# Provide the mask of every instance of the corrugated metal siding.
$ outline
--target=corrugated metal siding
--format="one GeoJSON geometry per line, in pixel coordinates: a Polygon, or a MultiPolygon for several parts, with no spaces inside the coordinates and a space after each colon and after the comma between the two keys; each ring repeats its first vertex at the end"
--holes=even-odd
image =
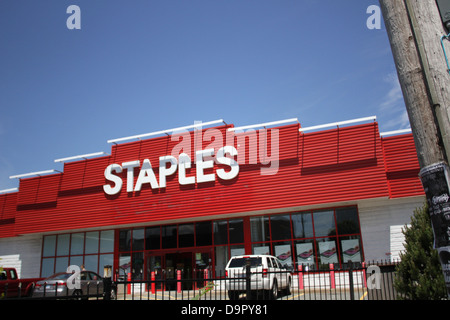
{"type": "Polygon", "coordinates": [[[5,237],[11,237],[15,235],[15,223],[17,203],[17,199],[18,193],[16,192],[14,193],[9,193],[0,195],[0,236],[5,237]]]}
{"type": "MultiPolygon", "coordinates": [[[[150,159],[158,179],[158,160],[160,156],[169,155],[178,142],[167,136],[112,146],[111,156],[66,163],[62,174],[22,180],[19,193],[20,201],[16,215],[15,224],[17,234],[110,226],[125,224],[159,222],[182,218],[191,219],[208,216],[219,218],[224,214],[310,205],[388,196],[388,187],[381,143],[377,123],[373,123],[313,133],[299,134],[297,124],[278,128],[280,158],[278,172],[274,175],[262,175],[268,165],[241,163],[239,176],[230,182],[217,179],[213,182],[184,186],[179,185],[177,173],[168,177],[166,189],[153,189],[145,185],[140,192],[126,193],[126,171],[121,174],[124,184],[120,193],[114,196],[108,196],[103,191],[103,186],[106,182],[103,175],[106,165],[136,160],[150,159]]],[[[191,132],[191,159],[194,159],[194,138],[191,132]]],[[[203,141],[202,149],[211,146],[212,141],[203,141]]],[[[186,175],[195,176],[195,165],[186,175]]],[[[227,126],[217,128],[218,132],[224,134],[227,126]]],[[[235,138],[235,147],[243,149],[236,144],[243,141],[235,138]]],[[[247,144],[245,149],[248,154],[251,147],[247,144]]],[[[140,170],[135,170],[135,182],[140,170]]],[[[256,140],[259,146],[259,133],[256,140]]],[[[267,154],[271,156],[270,146],[267,154]]]]}
{"type": "Polygon", "coordinates": [[[386,167],[386,173],[389,189],[390,197],[393,198],[420,195],[424,194],[423,188],[418,175],[420,168],[412,134],[408,134],[384,138],[383,137],[382,142],[386,167]]]}

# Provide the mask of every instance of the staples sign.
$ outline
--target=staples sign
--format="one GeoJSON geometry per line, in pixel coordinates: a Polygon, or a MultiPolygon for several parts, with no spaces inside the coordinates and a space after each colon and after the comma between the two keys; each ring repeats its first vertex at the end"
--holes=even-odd
{"type": "Polygon", "coordinates": [[[216,174],[219,179],[226,180],[231,180],[238,176],[239,170],[239,166],[237,162],[234,158],[237,154],[237,150],[232,145],[219,148],[214,158],[214,149],[199,150],[195,152],[195,162],[191,163],[191,158],[185,153],[181,153],[178,158],[171,155],[163,156],[159,158],[159,183],[156,177],[151,163],[149,159],[144,159],[142,163],[139,160],[124,162],[120,165],[115,163],[107,166],[104,172],[105,179],[112,183],[103,185],[104,192],[109,195],[114,195],[119,193],[122,189],[123,181],[119,174],[126,170],[126,188],[127,192],[140,191],[143,185],[148,184],[154,189],[166,187],[166,177],[174,174],[178,169],[178,181],[180,185],[185,185],[215,181],[216,174]],[[230,167],[229,169],[219,168],[213,173],[205,173],[206,169],[214,168],[214,162],[230,167]],[[186,169],[190,169],[194,164],[196,171],[195,176],[186,176],[186,169]],[[134,169],[140,167],[140,171],[135,185],[134,183],[134,169]]]}

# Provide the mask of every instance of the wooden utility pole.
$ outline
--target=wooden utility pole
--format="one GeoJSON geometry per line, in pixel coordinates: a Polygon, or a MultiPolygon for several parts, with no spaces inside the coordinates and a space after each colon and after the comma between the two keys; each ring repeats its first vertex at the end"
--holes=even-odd
{"type": "Polygon", "coordinates": [[[450,232],[450,185],[449,181],[450,173],[448,163],[450,148],[450,76],[441,43],[441,37],[447,34],[442,22],[436,0],[379,0],[391,46],[416,146],[419,162],[421,169],[420,176],[426,195],[435,239],[434,246],[438,250],[449,296],[450,297],[450,232]]]}
{"type": "MultiPolygon", "coordinates": [[[[404,0],[380,0],[381,8],[394,59],[408,114],[416,146],[419,161],[421,168],[436,163],[444,161],[446,157],[443,148],[441,147],[439,130],[436,124],[433,109],[433,105],[429,92],[424,70],[416,43],[414,33],[411,27],[409,16],[404,0]]],[[[434,2],[434,0],[418,0],[425,2],[434,2]]],[[[438,43],[440,38],[436,38],[438,43]]]]}

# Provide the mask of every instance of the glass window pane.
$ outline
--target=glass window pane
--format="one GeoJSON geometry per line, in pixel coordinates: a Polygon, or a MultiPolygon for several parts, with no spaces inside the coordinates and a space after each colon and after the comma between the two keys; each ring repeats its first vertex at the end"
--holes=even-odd
{"type": "Polygon", "coordinates": [[[114,230],[109,230],[105,231],[101,231],[100,236],[100,252],[103,253],[110,252],[114,252],[114,230]]]}
{"type": "Polygon", "coordinates": [[[355,262],[360,262],[362,261],[361,256],[362,258],[360,240],[359,236],[350,236],[346,237],[340,238],[341,252],[342,263],[346,263],[350,261],[355,262]]]}
{"type": "Polygon", "coordinates": [[[335,239],[330,238],[327,238],[323,239],[317,240],[319,253],[319,264],[323,264],[338,263],[338,259],[336,243],[335,239]]]}
{"type": "Polygon", "coordinates": [[[71,256],[70,259],[70,265],[75,265],[81,268],[81,265],[83,265],[83,256],[71,256]]]}
{"type": "Polygon", "coordinates": [[[57,256],[69,255],[69,254],[70,234],[61,234],[63,235],[58,235],[57,246],[57,256]]]}
{"type": "Polygon", "coordinates": [[[279,240],[290,239],[291,237],[290,219],[290,215],[275,215],[270,217],[271,229],[272,240],[279,240]]]}
{"type": "Polygon", "coordinates": [[[292,214],[292,219],[294,238],[310,238],[314,236],[313,231],[312,217],[311,213],[307,212],[308,213],[302,213],[292,214]]]}
{"type": "Polygon", "coordinates": [[[268,216],[264,216],[260,217],[253,217],[250,219],[251,231],[251,238],[252,242],[255,242],[270,241],[269,220],[268,216]]]}
{"type": "Polygon", "coordinates": [[[129,229],[123,229],[119,231],[119,251],[123,252],[124,251],[130,251],[131,249],[131,230],[129,229]]]}
{"type": "Polygon", "coordinates": [[[54,235],[50,236],[46,236],[44,237],[43,252],[43,256],[46,257],[51,256],[55,256],[56,242],[56,236],[54,235]]]}
{"type": "Polygon", "coordinates": [[[199,246],[207,246],[212,245],[212,222],[210,221],[207,221],[203,222],[197,222],[195,226],[196,238],[196,245],[199,246]]]}
{"type": "Polygon", "coordinates": [[[229,259],[228,256],[228,246],[217,246],[219,247],[215,247],[215,266],[216,276],[224,276],[225,274],[225,267],[229,259]]]}
{"type": "Polygon", "coordinates": [[[156,249],[156,250],[160,249],[160,228],[159,226],[157,227],[152,227],[146,228],[146,248],[147,250],[156,249]]]}
{"type": "Polygon", "coordinates": [[[270,245],[268,244],[259,243],[257,244],[253,244],[252,247],[252,253],[254,254],[265,255],[269,255],[271,254],[270,249],[270,245]]]}
{"type": "Polygon", "coordinates": [[[84,261],[85,269],[89,271],[98,272],[98,255],[86,255],[84,261]]]}
{"type": "Polygon", "coordinates": [[[144,264],[143,256],[143,252],[139,252],[137,253],[133,253],[132,258],[132,280],[142,280],[143,278],[143,262],[144,264]]]}
{"type": "Polygon", "coordinates": [[[133,229],[132,233],[133,237],[132,250],[135,251],[144,250],[145,233],[145,229],[143,228],[139,228],[141,229],[133,229]]]}
{"type": "Polygon", "coordinates": [[[177,246],[177,226],[175,225],[171,225],[167,226],[163,226],[161,229],[162,233],[162,247],[165,248],[176,248],[177,246]]]}
{"type": "Polygon", "coordinates": [[[71,255],[76,255],[83,254],[84,246],[84,233],[76,233],[71,235],[71,249],[70,251],[71,255]]]}
{"type": "Polygon", "coordinates": [[[287,264],[288,265],[292,265],[293,261],[292,260],[292,251],[290,242],[279,242],[273,244],[273,248],[274,256],[275,256],[279,259],[282,264],[283,265],[287,264]]]}
{"type": "Polygon", "coordinates": [[[235,219],[229,221],[229,231],[230,243],[243,243],[244,241],[243,220],[244,219],[235,219]]]}
{"type": "Polygon", "coordinates": [[[245,250],[244,246],[240,245],[233,245],[235,246],[230,246],[230,258],[234,256],[243,255],[245,254],[245,250]]]}
{"type": "Polygon", "coordinates": [[[182,247],[190,247],[194,246],[194,224],[182,224],[178,226],[179,246],[182,247]]]}
{"type": "Polygon", "coordinates": [[[228,244],[228,237],[227,222],[226,220],[223,220],[219,221],[215,221],[214,224],[214,244],[217,245],[224,244],[228,244]]]}
{"type": "Polygon", "coordinates": [[[127,279],[127,276],[130,271],[131,263],[131,257],[130,253],[123,253],[119,255],[119,277],[125,279],[127,279]]]}
{"type": "Polygon", "coordinates": [[[93,232],[87,232],[86,234],[85,249],[85,253],[88,254],[94,253],[98,253],[99,245],[99,232],[97,231],[93,232]]]}
{"type": "Polygon", "coordinates": [[[307,266],[310,268],[315,268],[316,262],[316,256],[314,244],[314,242],[311,238],[311,240],[303,240],[295,241],[294,245],[295,253],[296,263],[302,265],[307,266]]]}
{"type": "Polygon", "coordinates": [[[69,257],[57,257],[55,261],[55,273],[60,272],[66,272],[67,269],[69,265],[69,257]]]}
{"type": "Polygon", "coordinates": [[[114,256],[113,254],[101,254],[99,257],[99,273],[102,277],[103,275],[104,267],[107,265],[113,266],[113,262],[114,256]]]}
{"type": "Polygon", "coordinates": [[[45,258],[43,259],[42,260],[42,264],[41,277],[48,277],[54,274],[54,267],[55,259],[53,258],[45,258]]]}
{"type": "Polygon", "coordinates": [[[349,207],[347,208],[342,208],[336,209],[336,217],[338,229],[338,233],[341,235],[346,234],[351,234],[360,233],[359,223],[357,211],[356,207],[349,207]]]}
{"type": "Polygon", "coordinates": [[[316,237],[331,236],[336,234],[335,222],[334,217],[334,212],[332,211],[318,211],[313,213],[314,223],[315,235],[316,237]]]}

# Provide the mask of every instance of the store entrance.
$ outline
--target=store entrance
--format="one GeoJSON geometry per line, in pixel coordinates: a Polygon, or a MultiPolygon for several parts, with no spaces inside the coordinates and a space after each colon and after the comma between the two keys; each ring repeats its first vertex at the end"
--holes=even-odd
{"type": "Polygon", "coordinates": [[[147,280],[151,280],[151,274],[154,272],[156,283],[155,288],[158,290],[177,290],[177,271],[181,270],[181,286],[182,290],[190,290],[200,288],[205,285],[205,278],[211,274],[212,262],[211,258],[212,254],[211,249],[205,250],[191,250],[172,252],[150,252],[146,253],[146,276],[147,280]]]}

